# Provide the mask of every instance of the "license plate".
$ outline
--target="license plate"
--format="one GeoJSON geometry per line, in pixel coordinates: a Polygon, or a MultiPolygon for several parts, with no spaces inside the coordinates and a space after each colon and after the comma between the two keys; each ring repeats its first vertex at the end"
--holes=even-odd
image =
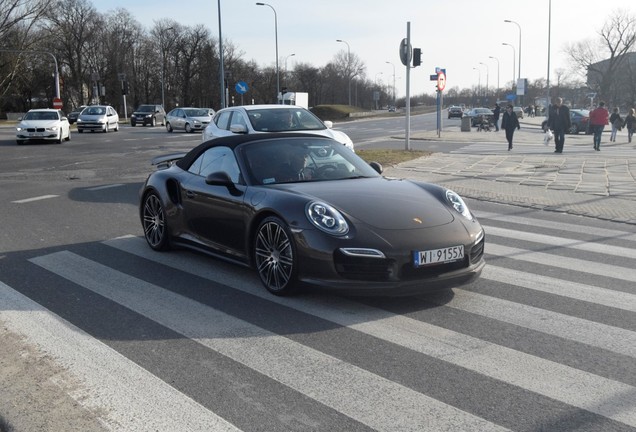
{"type": "Polygon", "coordinates": [[[43,133],[36,132],[34,133],[30,133],[29,136],[34,137],[42,137],[43,135],[43,133]]]}
{"type": "Polygon", "coordinates": [[[423,251],[414,251],[413,254],[414,266],[417,267],[452,262],[464,259],[464,246],[460,245],[443,248],[423,251]]]}

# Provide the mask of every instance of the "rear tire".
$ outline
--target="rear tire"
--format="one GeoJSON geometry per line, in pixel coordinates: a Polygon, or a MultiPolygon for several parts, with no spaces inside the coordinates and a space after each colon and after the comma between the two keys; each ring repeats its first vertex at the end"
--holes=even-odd
{"type": "Polygon", "coordinates": [[[164,207],[158,195],[154,192],[150,192],[144,198],[142,210],[142,224],[145,238],[150,247],[155,250],[160,251],[168,250],[170,248],[169,241],[168,229],[164,207]]]}
{"type": "Polygon", "coordinates": [[[166,129],[168,133],[172,133],[173,131],[173,129],[170,123],[168,121],[166,124],[166,129]]]}

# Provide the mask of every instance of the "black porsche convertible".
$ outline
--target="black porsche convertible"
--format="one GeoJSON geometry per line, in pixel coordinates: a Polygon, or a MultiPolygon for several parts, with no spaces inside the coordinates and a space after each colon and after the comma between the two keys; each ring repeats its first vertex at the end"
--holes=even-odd
{"type": "Polygon", "coordinates": [[[264,286],[273,294],[286,295],[305,285],[319,286],[349,293],[400,294],[419,293],[456,287],[477,278],[484,266],[484,231],[459,195],[452,191],[433,184],[402,179],[384,178],[380,164],[366,162],[340,143],[329,138],[303,134],[258,134],[219,138],[202,143],[187,153],[159,156],[152,161],[158,169],[150,174],[140,193],[140,217],[147,243],[155,250],[165,250],[172,247],[186,247],[256,269],[264,286]]]}

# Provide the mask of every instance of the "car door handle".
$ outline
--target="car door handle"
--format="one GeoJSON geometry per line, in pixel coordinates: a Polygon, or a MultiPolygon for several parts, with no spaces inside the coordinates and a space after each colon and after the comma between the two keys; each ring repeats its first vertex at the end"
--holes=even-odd
{"type": "Polygon", "coordinates": [[[194,199],[196,197],[196,193],[192,191],[188,190],[186,192],[186,197],[190,199],[194,199]]]}

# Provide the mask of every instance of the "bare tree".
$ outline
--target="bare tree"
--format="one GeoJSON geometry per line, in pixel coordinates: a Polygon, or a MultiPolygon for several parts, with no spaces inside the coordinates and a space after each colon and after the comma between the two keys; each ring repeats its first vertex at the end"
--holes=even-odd
{"type": "Polygon", "coordinates": [[[597,91],[600,98],[607,99],[612,96],[612,84],[615,80],[626,58],[625,55],[632,50],[636,42],[636,17],[625,10],[618,10],[612,13],[599,32],[599,39],[595,41],[586,40],[573,44],[565,50],[576,69],[588,72],[588,85],[597,91]]]}

